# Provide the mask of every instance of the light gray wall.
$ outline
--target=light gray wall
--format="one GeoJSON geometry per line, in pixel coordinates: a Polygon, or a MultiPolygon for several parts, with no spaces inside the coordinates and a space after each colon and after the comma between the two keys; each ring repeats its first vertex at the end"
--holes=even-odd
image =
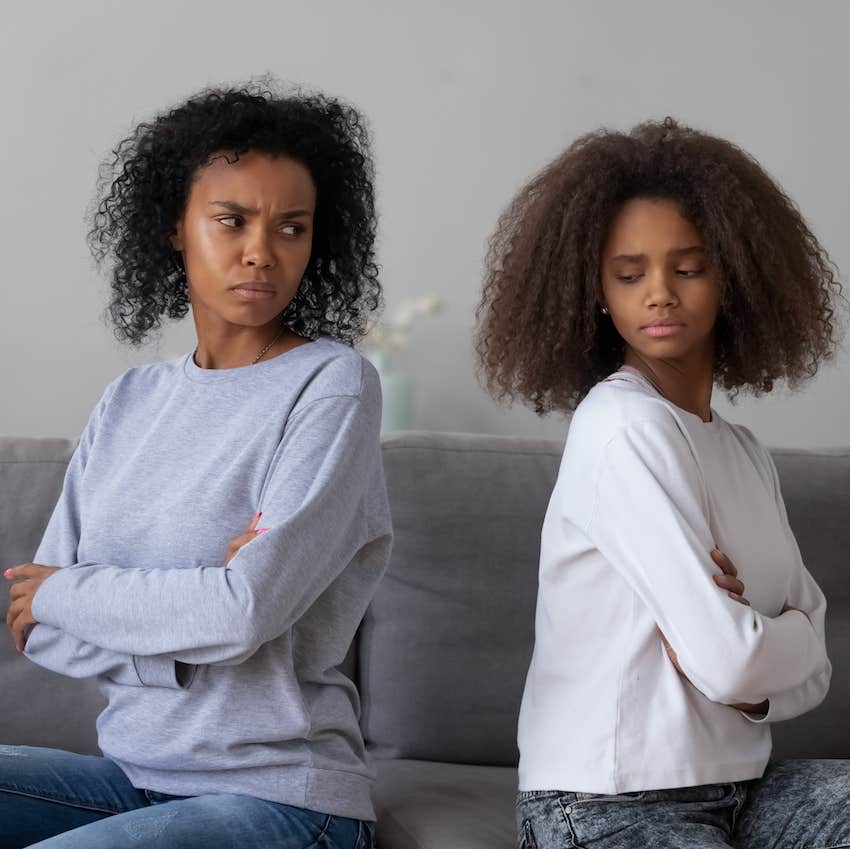
{"type": "MultiPolygon", "coordinates": [[[[158,346],[132,352],[120,348],[100,320],[106,285],[93,272],[84,242],[84,215],[100,158],[134,123],[205,85],[268,72],[351,99],[370,117],[374,133],[381,215],[380,257],[389,308],[410,295],[435,292],[449,303],[444,316],[419,323],[398,362],[418,383],[418,428],[562,436],[564,421],[497,407],[475,383],[471,336],[485,242],[500,210],[522,182],[577,135],[602,124],[623,129],[643,119],[668,115],[730,138],[750,151],[787,187],[840,268],[849,269],[850,169],[847,162],[850,5],[842,0],[696,3],[673,0],[561,2],[284,2],[280,0],[101,2],[26,2],[5,8],[0,34],[0,81],[3,117],[0,139],[0,227],[5,271],[0,290],[0,434],[77,435],[106,383],[129,366],[186,352],[195,344],[190,319],[167,330],[158,346]]],[[[850,444],[850,358],[847,349],[798,395],[740,402],[731,416],[752,426],[767,444],[807,446],[850,444]]],[[[717,395],[714,404],[726,415],[730,406],[717,395]]]]}

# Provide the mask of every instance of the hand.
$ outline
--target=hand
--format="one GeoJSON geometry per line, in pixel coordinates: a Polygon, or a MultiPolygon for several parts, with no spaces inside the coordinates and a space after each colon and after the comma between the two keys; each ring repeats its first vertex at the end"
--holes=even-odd
{"type": "Polygon", "coordinates": [[[714,548],[710,553],[712,560],[721,569],[723,574],[712,576],[716,584],[723,589],[727,589],[729,597],[749,607],[750,603],[743,595],[745,588],[744,584],[737,578],[737,569],[730,559],[718,549],[714,548]]]}
{"type": "Polygon", "coordinates": [[[3,577],[10,581],[15,581],[10,588],[10,604],[6,617],[6,622],[11,632],[16,649],[20,652],[24,650],[29,632],[37,622],[32,615],[32,601],[41,583],[61,567],[49,566],[32,563],[25,563],[6,570],[3,577]]]}
{"type": "Polygon", "coordinates": [[[257,512],[254,516],[243,533],[235,537],[228,542],[227,555],[223,565],[226,567],[239,550],[246,544],[261,534],[269,530],[269,528],[255,528],[263,513],[257,512]]]}

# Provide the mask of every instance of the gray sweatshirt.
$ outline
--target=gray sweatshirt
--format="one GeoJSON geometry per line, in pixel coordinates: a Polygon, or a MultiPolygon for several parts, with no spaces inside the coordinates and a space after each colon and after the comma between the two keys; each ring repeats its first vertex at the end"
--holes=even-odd
{"type": "Polygon", "coordinates": [[[339,669],[389,559],[391,528],[379,443],[380,389],[376,371],[352,349],[323,337],[265,362],[237,369],[203,370],[189,356],[130,370],[110,384],[91,416],[68,468],[63,491],[33,561],[63,567],[44,582],[33,600],[36,621],[25,654],[38,664],[72,677],[97,676],[108,704],[97,720],[100,749],[121,767],[135,786],[170,794],[239,793],[340,816],[374,820],[370,792],[372,779],[359,726],[359,699],[354,685],[339,669]],[[245,544],[224,569],[227,541],[242,532],[258,510],[268,531],[245,544]]]}

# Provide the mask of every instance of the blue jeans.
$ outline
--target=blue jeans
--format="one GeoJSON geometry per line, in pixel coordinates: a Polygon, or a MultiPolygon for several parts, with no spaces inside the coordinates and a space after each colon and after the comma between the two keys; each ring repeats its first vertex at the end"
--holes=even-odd
{"type": "Polygon", "coordinates": [[[521,792],[517,799],[518,846],[522,849],[718,849],[733,847],[740,849],[832,849],[850,846],[850,760],[797,760],[770,762],[762,778],[751,781],[609,795],[554,791],[521,792]]]}
{"type": "Polygon", "coordinates": [[[36,846],[40,849],[196,849],[306,849],[320,845],[325,849],[374,849],[374,823],[319,813],[253,797],[233,794],[216,794],[182,797],[134,788],[120,768],[107,758],[75,754],[55,749],[0,745],[0,849],[36,846]]]}

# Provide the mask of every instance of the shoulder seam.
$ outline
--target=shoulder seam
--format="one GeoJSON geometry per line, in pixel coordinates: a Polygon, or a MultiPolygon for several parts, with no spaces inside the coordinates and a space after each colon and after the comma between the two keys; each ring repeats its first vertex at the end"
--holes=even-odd
{"type": "Polygon", "coordinates": [[[288,417],[287,421],[290,422],[315,405],[323,401],[345,398],[351,398],[359,402],[362,397],[362,392],[357,394],[351,393],[343,393],[328,395],[313,399],[298,410],[294,412],[288,417]]]}

